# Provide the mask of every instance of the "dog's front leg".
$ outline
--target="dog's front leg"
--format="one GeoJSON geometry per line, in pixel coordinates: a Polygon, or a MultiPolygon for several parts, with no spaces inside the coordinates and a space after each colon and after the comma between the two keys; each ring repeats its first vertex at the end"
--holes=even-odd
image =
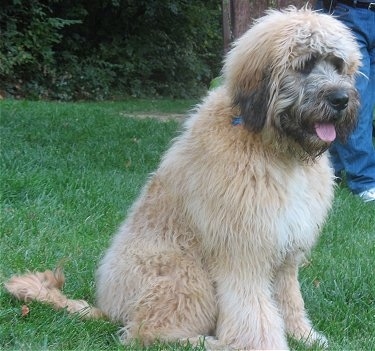
{"type": "Polygon", "coordinates": [[[304,342],[308,345],[317,344],[322,347],[328,347],[328,340],[321,334],[313,329],[312,324],[308,318],[306,313],[298,279],[298,265],[294,258],[290,257],[285,260],[284,265],[281,265],[277,272],[274,283],[275,297],[283,316],[287,333],[295,338],[304,342]]]}
{"type": "MultiPolygon", "coordinates": [[[[220,274],[220,278],[217,282],[217,288],[219,303],[219,314],[217,324],[216,336],[222,342],[235,349],[276,350],[284,350],[288,349],[286,338],[284,331],[284,324],[276,305],[273,300],[270,285],[270,281],[263,271],[257,271],[251,272],[249,267],[233,267],[230,272],[226,272],[226,274],[220,274]]],[[[262,266],[258,269],[262,270],[262,266]]]]}

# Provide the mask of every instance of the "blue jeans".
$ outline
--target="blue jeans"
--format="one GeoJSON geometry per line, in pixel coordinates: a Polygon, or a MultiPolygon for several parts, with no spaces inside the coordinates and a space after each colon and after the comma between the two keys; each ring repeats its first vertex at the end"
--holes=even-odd
{"type": "MultiPolygon", "coordinates": [[[[362,56],[362,66],[360,69],[361,74],[356,77],[356,87],[359,93],[361,105],[359,112],[357,127],[349,137],[347,143],[343,144],[338,141],[334,142],[330,149],[331,161],[337,175],[345,170],[347,177],[347,183],[352,192],[357,194],[375,187],[375,151],[372,139],[373,128],[372,127],[373,115],[375,107],[375,12],[367,9],[355,8],[339,3],[337,3],[332,15],[344,23],[351,29],[357,40],[362,56]]],[[[318,0],[317,8],[322,10],[322,3],[318,0]]]]}

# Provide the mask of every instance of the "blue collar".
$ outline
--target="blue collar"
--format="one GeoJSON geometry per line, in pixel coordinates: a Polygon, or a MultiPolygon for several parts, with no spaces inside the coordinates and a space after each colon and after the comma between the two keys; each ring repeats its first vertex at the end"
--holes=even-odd
{"type": "Polygon", "coordinates": [[[232,121],[231,122],[232,126],[244,125],[244,121],[242,117],[243,116],[234,116],[236,117],[232,117],[232,121]]]}

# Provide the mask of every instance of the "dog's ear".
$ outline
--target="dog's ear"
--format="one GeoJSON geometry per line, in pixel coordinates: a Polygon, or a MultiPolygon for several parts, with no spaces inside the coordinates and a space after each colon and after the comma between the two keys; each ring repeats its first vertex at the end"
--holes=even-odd
{"type": "Polygon", "coordinates": [[[250,131],[256,132],[260,132],[266,124],[268,107],[270,100],[270,84],[273,67],[271,55],[274,55],[272,50],[268,51],[264,49],[268,47],[273,47],[273,40],[268,36],[264,37],[264,33],[270,32],[261,25],[257,25],[245,33],[233,43],[233,47],[227,54],[225,58],[223,69],[224,84],[227,88],[230,95],[233,106],[239,109],[245,125],[250,131]],[[262,38],[260,41],[256,38],[262,38]],[[264,30],[261,33],[260,29],[264,30]]]}
{"type": "Polygon", "coordinates": [[[256,132],[260,132],[263,128],[266,122],[267,115],[268,109],[268,104],[270,96],[268,75],[264,75],[262,79],[254,86],[249,90],[244,89],[238,86],[233,98],[234,105],[239,107],[242,119],[243,119],[245,127],[251,131],[256,132]]]}

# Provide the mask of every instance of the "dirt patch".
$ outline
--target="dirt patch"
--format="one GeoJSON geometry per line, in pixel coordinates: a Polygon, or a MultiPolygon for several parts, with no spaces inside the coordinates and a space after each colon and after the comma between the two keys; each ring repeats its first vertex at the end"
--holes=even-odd
{"type": "Polygon", "coordinates": [[[164,113],[152,113],[154,112],[146,113],[131,113],[121,112],[120,115],[127,117],[135,118],[144,119],[150,118],[155,119],[162,121],[166,121],[175,120],[182,123],[187,117],[187,114],[164,113]]]}

